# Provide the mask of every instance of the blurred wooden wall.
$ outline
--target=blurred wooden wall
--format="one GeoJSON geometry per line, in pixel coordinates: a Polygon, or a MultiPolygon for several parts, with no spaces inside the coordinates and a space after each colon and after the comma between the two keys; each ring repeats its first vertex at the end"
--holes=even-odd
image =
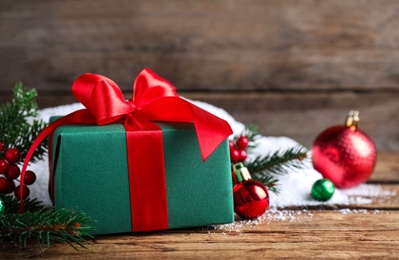
{"type": "Polygon", "coordinates": [[[149,67],[176,86],[180,94],[189,98],[205,101],[225,109],[239,121],[258,124],[265,135],[289,136],[310,147],[317,134],[329,126],[342,123],[349,109],[361,110],[361,128],[371,136],[380,151],[399,151],[399,2],[394,0],[323,0],[280,1],[270,0],[182,0],[154,1],[150,0],[80,1],[75,0],[53,1],[47,0],[25,1],[0,1],[0,103],[6,102],[10,98],[11,88],[19,79],[28,86],[38,88],[40,107],[45,107],[74,102],[70,89],[72,83],[77,76],[85,72],[99,73],[111,78],[121,86],[128,96],[135,76],[145,67],[149,67]]]}

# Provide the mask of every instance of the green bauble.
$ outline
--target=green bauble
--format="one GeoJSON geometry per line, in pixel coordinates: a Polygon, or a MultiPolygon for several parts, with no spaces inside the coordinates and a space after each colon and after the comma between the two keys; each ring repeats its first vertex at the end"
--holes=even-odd
{"type": "Polygon", "coordinates": [[[311,192],[312,197],[317,200],[322,201],[326,201],[330,199],[333,195],[335,190],[335,186],[334,185],[330,180],[326,179],[320,179],[313,184],[311,192]]]}
{"type": "Polygon", "coordinates": [[[0,217],[1,219],[4,214],[5,210],[5,205],[4,201],[0,198],[0,217]]]}

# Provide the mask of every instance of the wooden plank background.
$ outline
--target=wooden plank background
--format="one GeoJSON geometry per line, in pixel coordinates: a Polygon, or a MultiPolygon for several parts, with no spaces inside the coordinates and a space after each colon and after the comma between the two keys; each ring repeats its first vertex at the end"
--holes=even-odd
{"type": "Polygon", "coordinates": [[[10,88],[19,80],[39,91],[39,106],[45,107],[74,102],[69,88],[77,76],[85,72],[99,73],[110,77],[120,85],[128,97],[134,77],[145,67],[149,67],[172,82],[183,96],[208,102],[225,109],[239,121],[258,124],[265,135],[289,136],[309,147],[320,132],[329,126],[342,123],[349,109],[356,109],[361,111],[361,128],[370,135],[375,142],[379,151],[399,152],[399,2],[394,0],[357,0],[353,1],[337,0],[274,1],[270,0],[176,0],[160,1],[120,0],[14,1],[0,0],[0,104],[10,99],[10,88]]]}

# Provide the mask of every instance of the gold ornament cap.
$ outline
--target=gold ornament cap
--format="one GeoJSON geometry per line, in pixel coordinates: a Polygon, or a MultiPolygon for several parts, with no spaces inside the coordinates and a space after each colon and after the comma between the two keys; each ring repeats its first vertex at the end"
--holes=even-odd
{"type": "Polygon", "coordinates": [[[359,125],[360,118],[359,116],[360,112],[355,110],[350,110],[348,114],[345,121],[345,126],[354,130],[356,130],[358,127],[358,123],[359,125]]]}
{"type": "Polygon", "coordinates": [[[238,163],[233,165],[233,179],[234,185],[238,183],[252,179],[252,178],[247,168],[241,163],[238,163]]]}

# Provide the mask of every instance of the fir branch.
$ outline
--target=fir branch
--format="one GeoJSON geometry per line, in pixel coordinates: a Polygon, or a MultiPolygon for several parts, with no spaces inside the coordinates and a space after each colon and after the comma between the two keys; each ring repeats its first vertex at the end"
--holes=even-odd
{"type": "MultiPolygon", "coordinates": [[[[34,119],[38,114],[38,107],[35,98],[37,97],[37,93],[35,89],[29,89],[24,87],[21,82],[17,82],[13,89],[13,97],[12,101],[2,105],[0,108],[0,142],[2,142],[4,147],[4,151],[9,148],[14,147],[20,150],[22,159],[24,159],[29,148],[38,135],[47,124],[41,120],[34,119]]],[[[45,140],[34,153],[31,161],[34,162],[43,158],[43,156],[47,151],[47,143],[45,140]]],[[[4,157],[4,153],[0,153],[0,158],[4,157]]]]}
{"type": "Polygon", "coordinates": [[[276,177],[268,175],[254,175],[253,178],[254,179],[259,181],[263,183],[269,191],[271,191],[277,194],[279,193],[278,184],[278,180],[276,177]]]}
{"type": "MultiPolygon", "coordinates": [[[[10,214],[19,213],[20,211],[20,203],[19,199],[12,195],[6,195],[2,193],[0,193],[0,199],[2,199],[4,203],[5,209],[4,215],[5,214],[10,214]]],[[[23,200],[24,206],[25,211],[36,211],[40,210],[44,208],[41,202],[39,202],[36,198],[34,199],[27,198],[23,200]]]]}
{"type": "Polygon", "coordinates": [[[88,242],[84,237],[93,238],[88,232],[94,229],[93,225],[93,221],[82,212],[77,212],[65,209],[43,209],[33,212],[27,212],[23,214],[5,214],[0,220],[0,246],[4,248],[11,245],[21,248],[26,248],[30,240],[36,241],[42,252],[46,247],[50,247],[51,242],[62,242],[67,243],[77,250],[79,250],[75,245],[85,248],[88,242]]]}
{"type": "Polygon", "coordinates": [[[283,152],[277,151],[270,155],[256,157],[253,161],[249,162],[246,166],[251,173],[255,173],[266,172],[273,174],[281,174],[286,172],[287,167],[301,168],[303,164],[302,165],[302,160],[306,158],[308,150],[306,147],[301,146],[297,146],[288,149],[283,152]]]}
{"type": "Polygon", "coordinates": [[[251,173],[253,178],[262,182],[274,192],[278,193],[277,185],[278,179],[272,176],[275,175],[279,175],[288,173],[291,168],[299,169],[303,168],[304,165],[302,161],[307,157],[308,148],[307,148],[300,145],[295,147],[288,149],[282,152],[281,151],[277,151],[271,154],[264,156],[258,156],[252,161],[251,161],[245,165],[251,173]]]}

